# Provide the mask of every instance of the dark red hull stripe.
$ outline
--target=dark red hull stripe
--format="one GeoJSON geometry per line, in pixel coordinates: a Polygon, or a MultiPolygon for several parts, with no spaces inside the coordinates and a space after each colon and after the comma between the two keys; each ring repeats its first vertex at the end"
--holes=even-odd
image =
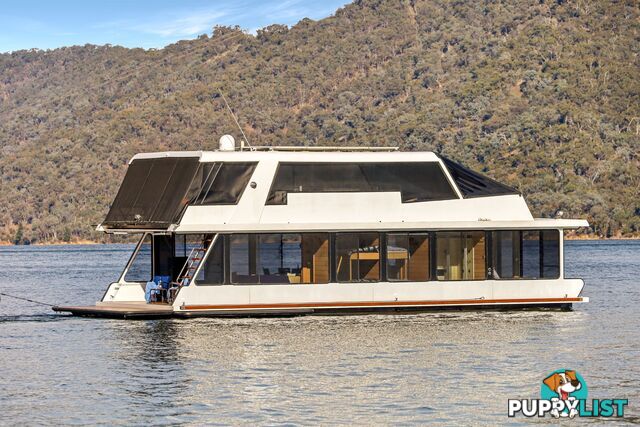
{"type": "Polygon", "coordinates": [[[467,305],[508,304],[534,304],[563,303],[582,302],[583,298],[577,297],[575,298],[547,298],[525,299],[474,299],[448,300],[436,301],[432,300],[426,301],[392,301],[372,302],[368,301],[364,302],[337,302],[315,303],[290,303],[268,304],[238,305],[186,305],[182,307],[185,310],[233,310],[280,309],[319,308],[350,307],[378,307],[401,306],[416,306],[467,305]]]}

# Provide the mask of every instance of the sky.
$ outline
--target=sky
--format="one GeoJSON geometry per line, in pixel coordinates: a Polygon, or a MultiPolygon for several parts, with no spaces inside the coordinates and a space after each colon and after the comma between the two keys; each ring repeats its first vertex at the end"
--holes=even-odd
{"type": "Polygon", "coordinates": [[[292,25],[306,17],[316,20],[329,16],[349,1],[345,0],[189,0],[0,0],[0,53],[32,48],[49,49],[64,46],[91,44],[109,44],[130,47],[159,48],[179,40],[192,39],[201,34],[210,34],[214,25],[237,25],[252,33],[259,29],[274,23],[292,25]]]}

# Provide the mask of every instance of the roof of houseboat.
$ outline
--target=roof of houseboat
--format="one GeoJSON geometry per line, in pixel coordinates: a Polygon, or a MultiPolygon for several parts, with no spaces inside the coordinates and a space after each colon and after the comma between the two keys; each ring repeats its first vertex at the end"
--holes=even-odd
{"type": "Polygon", "coordinates": [[[387,149],[379,150],[374,147],[367,147],[361,150],[340,150],[331,148],[327,150],[311,150],[307,149],[289,150],[278,149],[268,150],[217,151],[178,151],[139,153],[132,157],[129,163],[141,159],[165,158],[174,157],[197,157],[202,162],[229,161],[255,161],[268,160],[302,162],[327,162],[374,161],[404,162],[421,161],[437,162],[440,158],[435,153],[427,151],[404,152],[393,149],[387,149]]]}
{"type": "Polygon", "coordinates": [[[433,152],[399,152],[397,148],[341,147],[260,147],[247,150],[164,152],[136,154],[130,161],[128,171],[107,217],[99,229],[112,232],[118,231],[167,230],[178,232],[211,232],[288,230],[428,229],[575,228],[589,225],[585,220],[534,219],[519,191],[433,152]]]}

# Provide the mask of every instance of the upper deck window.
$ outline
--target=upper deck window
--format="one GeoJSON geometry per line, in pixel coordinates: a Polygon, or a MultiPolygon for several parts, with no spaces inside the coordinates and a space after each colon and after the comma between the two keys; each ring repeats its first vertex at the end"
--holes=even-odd
{"type": "Polygon", "coordinates": [[[109,212],[102,226],[109,228],[164,228],[178,221],[191,195],[191,190],[190,186],[199,168],[199,159],[195,157],[169,157],[165,158],[135,159],[129,166],[127,172],[109,212]]]}
{"type": "Polygon", "coordinates": [[[455,183],[458,187],[465,198],[481,197],[503,195],[520,194],[518,190],[503,184],[481,174],[471,170],[447,158],[441,157],[445,165],[449,171],[455,183]]]}
{"type": "Polygon", "coordinates": [[[200,191],[198,195],[192,202],[193,205],[224,205],[237,204],[245,189],[257,164],[245,162],[243,163],[206,163],[202,165],[200,191]]]}
{"type": "Polygon", "coordinates": [[[448,181],[438,162],[411,162],[401,163],[281,163],[278,169],[267,200],[267,205],[281,205],[287,203],[287,193],[361,192],[400,192],[403,203],[456,199],[456,193],[448,181]]]}

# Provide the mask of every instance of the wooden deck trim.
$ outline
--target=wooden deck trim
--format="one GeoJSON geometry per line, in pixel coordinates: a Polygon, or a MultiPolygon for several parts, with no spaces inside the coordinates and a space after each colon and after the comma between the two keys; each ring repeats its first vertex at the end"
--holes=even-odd
{"type": "Polygon", "coordinates": [[[316,308],[357,307],[390,307],[397,306],[401,307],[412,306],[438,306],[461,305],[514,304],[535,304],[564,303],[583,302],[583,297],[576,297],[574,298],[546,298],[524,299],[479,299],[443,300],[439,301],[435,300],[419,301],[382,301],[378,302],[372,301],[350,302],[305,303],[252,304],[244,305],[185,305],[180,308],[183,310],[231,310],[264,309],[316,308]]]}
{"type": "Polygon", "coordinates": [[[164,318],[173,316],[174,311],[173,306],[165,304],[154,304],[123,302],[118,303],[98,303],[93,306],[55,306],[51,308],[57,312],[68,312],[74,315],[96,317],[119,318],[164,318]]]}

